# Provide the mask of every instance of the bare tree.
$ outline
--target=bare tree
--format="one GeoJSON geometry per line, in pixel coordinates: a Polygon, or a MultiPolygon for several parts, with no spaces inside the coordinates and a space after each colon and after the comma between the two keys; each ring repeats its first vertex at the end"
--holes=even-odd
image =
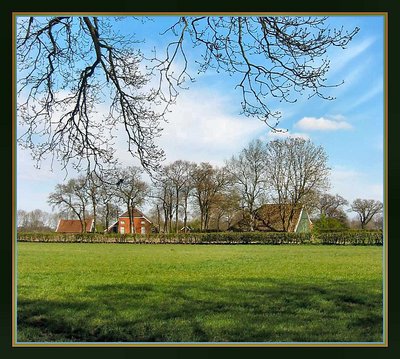
{"type": "Polygon", "coordinates": [[[133,209],[138,206],[142,204],[148,192],[148,185],[141,179],[142,169],[138,167],[134,166],[130,166],[125,168],[120,168],[115,172],[116,180],[118,177],[118,183],[116,192],[116,196],[123,202],[127,210],[131,228],[130,229],[130,233],[135,233],[134,225],[133,220],[133,209]]]}
{"type": "Polygon", "coordinates": [[[329,67],[329,60],[325,57],[328,47],[338,47],[345,48],[359,30],[358,28],[348,32],[343,29],[330,29],[326,24],[327,17],[245,16],[213,16],[185,16],[179,18],[166,32],[175,35],[175,40],[168,45],[165,59],[153,58],[156,64],[153,68],[169,85],[170,92],[177,93],[177,88],[183,84],[186,78],[193,79],[188,70],[187,49],[188,44],[202,49],[200,57],[196,59],[199,73],[212,69],[232,75],[238,75],[239,79],[236,87],[240,89],[242,97],[242,109],[244,114],[258,117],[267,123],[270,127],[275,128],[280,117],[280,113],[271,109],[268,103],[274,98],[289,102],[297,102],[297,95],[309,90],[309,97],[316,96],[329,100],[333,97],[324,95],[323,90],[330,87],[338,86],[340,84],[326,84],[326,77],[329,67]],[[182,65],[179,72],[172,65],[179,61],[182,65]]]}
{"type": "Polygon", "coordinates": [[[94,181],[100,183],[101,185],[97,190],[96,202],[98,206],[98,212],[100,216],[105,229],[109,228],[111,218],[116,220],[121,211],[117,200],[118,198],[117,193],[118,187],[118,183],[122,180],[119,178],[115,178],[114,169],[112,170],[105,171],[102,175],[101,179],[97,179],[94,175],[94,181]]]}
{"type": "Polygon", "coordinates": [[[214,168],[211,164],[202,162],[194,168],[192,176],[193,184],[193,195],[200,212],[200,220],[201,230],[205,230],[209,229],[210,216],[212,207],[218,199],[218,195],[226,186],[229,182],[229,178],[225,169],[214,168]]]}
{"type": "Polygon", "coordinates": [[[92,208],[93,222],[94,230],[97,231],[97,225],[98,207],[100,195],[100,191],[102,184],[99,177],[97,176],[92,172],[90,173],[89,173],[86,179],[85,189],[92,208]]]}
{"type": "Polygon", "coordinates": [[[70,163],[79,168],[85,163],[89,172],[116,161],[113,139],[120,127],[126,134],[129,153],[139,158],[145,169],[157,169],[164,152],[155,145],[154,138],[160,135],[160,123],[169,105],[174,102],[186,79],[193,79],[187,57],[188,45],[198,47],[202,52],[196,60],[201,73],[213,67],[218,72],[239,76],[237,86],[242,96],[241,107],[244,114],[259,118],[275,129],[280,113],[269,108],[272,99],[295,102],[298,94],[308,92],[309,97],[316,96],[332,99],[323,93],[325,88],[339,85],[325,83],[330,61],[325,57],[329,47],[345,48],[359,30],[328,29],[325,17],[240,16],[224,17],[202,16],[180,17],[164,34],[173,36],[166,47],[166,56],[155,53],[146,57],[151,60],[150,71],[158,77],[159,85],[154,91],[147,89],[149,77],[140,71],[140,65],[145,58],[138,50],[139,46],[133,37],[119,34],[115,25],[119,18],[88,16],[57,16],[53,17],[20,17],[17,21],[17,40],[16,47],[17,69],[18,117],[24,130],[19,139],[20,146],[30,150],[38,166],[47,155],[57,160],[66,168],[70,163]],[[104,117],[97,116],[96,111],[105,101],[108,106],[108,114],[104,117]],[[162,104],[155,112],[153,104],[162,104]]]}
{"type": "Polygon", "coordinates": [[[23,227],[28,227],[29,223],[29,216],[28,218],[29,212],[26,211],[21,209],[18,209],[17,212],[17,226],[18,228],[23,227]]]}
{"type": "Polygon", "coordinates": [[[308,195],[316,191],[322,191],[328,188],[329,184],[328,174],[330,170],[327,165],[327,156],[324,150],[321,146],[315,146],[310,140],[306,140],[299,138],[285,138],[287,139],[271,141],[267,145],[268,180],[271,187],[271,196],[275,203],[279,204],[280,208],[280,214],[283,230],[287,231],[294,215],[297,206],[304,205],[308,195]]]}
{"type": "Polygon", "coordinates": [[[337,194],[333,195],[326,193],[324,193],[319,196],[318,204],[316,205],[318,209],[320,215],[325,215],[326,217],[335,218],[343,211],[343,207],[349,204],[347,200],[341,196],[337,194]]]}
{"type": "Polygon", "coordinates": [[[241,196],[239,192],[233,187],[229,187],[221,193],[216,195],[215,202],[211,210],[211,215],[212,219],[215,223],[215,229],[218,231],[222,229],[226,230],[231,226],[235,217],[239,212],[243,208],[240,206],[241,200],[241,196]]]}
{"type": "Polygon", "coordinates": [[[83,233],[86,232],[86,213],[89,202],[86,189],[86,177],[81,176],[76,179],[71,179],[65,184],[57,184],[54,192],[50,193],[48,199],[48,203],[54,207],[58,207],[62,211],[72,211],[81,222],[81,228],[83,233]]]}
{"type": "Polygon", "coordinates": [[[358,198],[353,201],[351,205],[351,210],[357,213],[362,229],[364,229],[367,224],[374,218],[374,216],[381,213],[383,209],[383,203],[379,201],[371,199],[360,199],[358,198]]]}
{"type": "Polygon", "coordinates": [[[175,224],[175,231],[177,234],[179,230],[178,226],[179,208],[182,202],[182,206],[184,213],[184,227],[186,226],[187,220],[188,198],[190,193],[191,187],[191,177],[193,169],[193,164],[187,161],[178,160],[164,167],[164,171],[165,175],[168,180],[167,182],[173,187],[174,204],[175,224]]]}
{"type": "Polygon", "coordinates": [[[154,201],[155,205],[155,209],[157,213],[157,221],[161,227],[161,209],[163,216],[163,231],[166,233],[170,233],[172,230],[172,220],[174,212],[174,198],[175,194],[174,187],[170,179],[167,175],[165,171],[165,167],[163,167],[153,179],[153,187],[150,196],[154,201]]]}
{"type": "Polygon", "coordinates": [[[349,220],[346,211],[344,207],[349,205],[349,202],[344,198],[338,194],[334,195],[328,193],[314,192],[308,197],[307,203],[307,207],[310,213],[312,213],[317,221],[321,220],[323,223],[327,223],[339,225],[348,226],[349,220]]]}
{"type": "Polygon", "coordinates": [[[237,157],[233,156],[227,163],[226,168],[232,178],[233,183],[240,193],[242,202],[242,207],[250,214],[250,227],[251,231],[254,231],[256,211],[259,206],[265,202],[267,191],[267,173],[268,169],[266,151],[264,144],[259,140],[254,140],[245,148],[241,151],[237,157]]]}
{"type": "Polygon", "coordinates": [[[16,48],[18,72],[18,95],[19,99],[18,116],[25,131],[19,138],[20,145],[31,150],[34,159],[39,165],[43,158],[50,156],[60,161],[65,169],[70,162],[79,169],[84,161],[88,171],[97,170],[104,164],[115,163],[113,143],[113,138],[119,127],[125,131],[128,141],[128,151],[134,156],[138,157],[146,169],[156,169],[164,153],[155,145],[154,140],[160,132],[159,124],[163,117],[163,111],[157,114],[151,107],[157,100],[156,94],[150,90],[144,90],[149,78],[140,71],[139,67],[142,57],[139,51],[134,49],[136,42],[133,38],[120,35],[114,30],[112,21],[106,17],[68,17],[32,17],[19,19],[17,23],[17,41],[16,48]],[[96,114],[96,109],[110,97],[108,114],[102,118],[96,114]]]}
{"type": "Polygon", "coordinates": [[[382,214],[376,214],[373,218],[373,224],[375,229],[378,229],[383,230],[384,223],[384,219],[382,214]]]}
{"type": "Polygon", "coordinates": [[[20,210],[17,211],[17,221],[18,231],[48,231],[55,227],[53,217],[53,215],[43,210],[37,209],[30,211],[20,210]]]}

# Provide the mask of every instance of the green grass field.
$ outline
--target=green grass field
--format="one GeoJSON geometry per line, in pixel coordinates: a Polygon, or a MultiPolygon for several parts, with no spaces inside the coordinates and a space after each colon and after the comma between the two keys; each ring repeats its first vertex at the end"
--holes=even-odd
{"type": "Polygon", "coordinates": [[[18,342],[254,342],[382,342],[382,247],[295,245],[280,246],[242,245],[233,246],[76,244],[18,243],[18,271],[17,336],[18,342]]]}

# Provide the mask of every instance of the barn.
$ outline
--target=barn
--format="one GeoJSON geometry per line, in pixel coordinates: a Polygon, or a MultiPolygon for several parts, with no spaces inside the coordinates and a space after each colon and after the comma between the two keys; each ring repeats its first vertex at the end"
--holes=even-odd
{"type": "MultiPolygon", "coordinates": [[[[254,228],[256,231],[271,232],[279,232],[284,231],[287,227],[287,232],[298,233],[306,233],[311,231],[312,227],[312,223],[307,211],[304,206],[299,206],[293,207],[289,205],[271,204],[264,204],[256,210],[254,228]],[[285,222],[281,221],[284,217],[285,222]]],[[[243,231],[250,231],[250,223],[249,216],[246,215],[231,227],[230,230],[243,231]]]]}
{"type": "MultiPolygon", "coordinates": [[[[57,226],[56,231],[58,233],[83,233],[82,228],[82,224],[80,220],[79,220],[60,219],[57,226]]],[[[94,220],[95,219],[91,218],[85,220],[86,230],[87,234],[94,231],[94,220]]]]}

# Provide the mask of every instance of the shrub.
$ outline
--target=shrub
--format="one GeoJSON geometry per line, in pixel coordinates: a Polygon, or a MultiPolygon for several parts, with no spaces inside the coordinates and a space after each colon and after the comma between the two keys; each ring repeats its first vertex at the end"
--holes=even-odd
{"type": "Polygon", "coordinates": [[[328,245],[383,245],[383,231],[354,230],[341,230],[337,231],[327,230],[313,233],[261,232],[224,232],[163,234],[165,233],[147,235],[133,234],[109,234],[93,233],[73,234],[51,233],[29,233],[25,232],[16,234],[18,241],[31,242],[48,242],[71,243],[122,243],[145,244],[227,244],[231,245],[240,244],[267,244],[271,245],[316,243],[328,245]]]}
{"type": "Polygon", "coordinates": [[[177,244],[275,244],[296,244],[309,243],[311,240],[311,235],[306,233],[296,234],[297,233],[275,232],[209,232],[207,233],[184,233],[172,234],[132,235],[87,233],[77,234],[47,233],[18,233],[17,237],[18,241],[39,242],[85,243],[134,243],[139,244],[143,243],[162,244],[166,243],[177,244]]]}
{"type": "Polygon", "coordinates": [[[373,231],[365,230],[348,230],[346,231],[319,231],[315,236],[318,242],[322,244],[335,245],[383,245],[383,232],[380,230],[373,231]]]}

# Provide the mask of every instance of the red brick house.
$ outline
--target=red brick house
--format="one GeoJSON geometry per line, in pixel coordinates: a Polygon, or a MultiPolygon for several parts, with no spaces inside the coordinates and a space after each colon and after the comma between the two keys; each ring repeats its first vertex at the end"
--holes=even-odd
{"type": "MultiPolygon", "coordinates": [[[[60,219],[57,226],[56,231],[58,233],[82,233],[82,225],[80,220],[70,220],[60,219]]],[[[93,232],[94,230],[94,219],[87,219],[85,220],[86,228],[86,232],[93,232]]]]}
{"type": "MultiPolygon", "coordinates": [[[[133,232],[139,234],[150,234],[151,232],[152,223],[141,211],[136,208],[132,209],[133,228],[133,232]]],[[[126,212],[119,216],[118,220],[110,226],[107,230],[108,234],[109,233],[131,234],[131,227],[128,210],[126,212]]]]}

